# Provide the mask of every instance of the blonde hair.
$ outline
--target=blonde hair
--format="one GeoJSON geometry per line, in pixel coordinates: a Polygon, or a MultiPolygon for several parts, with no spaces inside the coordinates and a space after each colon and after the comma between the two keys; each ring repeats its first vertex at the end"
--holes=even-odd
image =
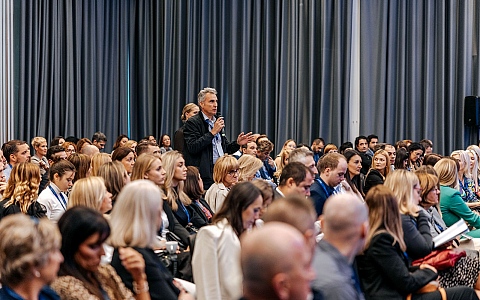
{"type": "Polygon", "coordinates": [[[239,169],[238,182],[244,181],[248,181],[248,177],[253,177],[258,170],[263,166],[263,164],[261,160],[251,155],[243,155],[238,159],[239,169]]]}
{"type": "Polygon", "coordinates": [[[440,185],[447,186],[456,189],[458,188],[458,176],[457,163],[451,158],[443,158],[435,164],[434,168],[438,175],[440,185]]]}
{"type": "Polygon", "coordinates": [[[29,207],[35,202],[38,197],[38,193],[40,182],[40,170],[38,166],[29,162],[22,162],[14,166],[12,170],[3,195],[3,199],[9,199],[4,205],[5,208],[11,205],[18,204],[22,213],[26,214],[29,207]]]}
{"type": "Polygon", "coordinates": [[[416,198],[416,193],[417,193],[414,189],[414,185],[419,185],[419,180],[417,176],[412,172],[405,170],[396,170],[390,174],[386,179],[384,185],[392,190],[398,202],[399,209],[400,213],[413,216],[415,217],[418,216],[418,202],[416,198]]]}
{"type": "Polygon", "coordinates": [[[382,176],[387,177],[387,176],[390,172],[391,168],[390,167],[390,159],[387,151],[382,149],[375,151],[373,158],[372,159],[371,169],[375,169],[375,164],[374,160],[376,156],[383,155],[386,161],[386,165],[383,171],[383,172],[382,176]]]}
{"type": "Polygon", "coordinates": [[[439,181],[437,176],[423,171],[419,172],[418,173],[418,169],[415,173],[419,179],[419,183],[421,187],[422,191],[421,192],[422,203],[432,205],[432,203],[427,202],[427,196],[435,187],[439,188],[439,181]]]}
{"type": "Polygon", "coordinates": [[[104,153],[97,153],[91,157],[91,175],[94,176],[98,176],[99,168],[106,163],[111,162],[112,162],[112,159],[110,154],[104,153]]]}
{"type": "Polygon", "coordinates": [[[118,161],[112,161],[104,164],[99,168],[97,176],[103,177],[107,190],[112,194],[112,202],[114,203],[118,194],[122,189],[125,184],[124,178],[129,175],[126,174],[126,170],[122,163],[118,161]]]}
{"type": "Polygon", "coordinates": [[[231,155],[225,155],[218,158],[214,166],[213,173],[213,178],[214,182],[218,184],[223,182],[225,178],[229,171],[234,170],[239,168],[239,165],[237,160],[231,155]]]}
{"type": "MultiPolygon", "coordinates": [[[[393,237],[394,241],[392,246],[396,243],[398,243],[402,251],[406,251],[406,245],[403,236],[403,232],[400,213],[396,198],[392,190],[382,185],[376,185],[370,189],[365,198],[365,202],[369,209],[369,231],[365,240],[365,250],[369,247],[372,240],[376,235],[383,233],[388,233],[393,237]]],[[[397,170],[389,176],[393,174],[401,170],[397,170]]]]}
{"type": "Polygon", "coordinates": [[[277,165],[277,169],[274,175],[276,178],[280,178],[280,176],[284,167],[289,163],[284,163],[285,159],[289,157],[292,150],[284,149],[283,148],[279,155],[281,159],[280,163],[277,165]]]}
{"type": "Polygon", "coordinates": [[[131,178],[132,181],[141,179],[145,179],[145,174],[151,170],[152,169],[152,165],[155,161],[160,160],[159,158],[153,155],[145,153],[143,153],[137,158],[132,171],[131,178]]]}
{"type": "Polygon", "coordinates": [[[104,180],[102,177],[95,176],[91,176],[86,178],[80,179],[74,184],[71,192],[69,198],[68,204],[68,208],[76,206],[84,206],[100,211],[100,210],[106,191],[104,180]]]}
{"type": "Polygon", "coordinates": [[[166,171],[165,180],[163,187],[164,191],[166,194],[165,198],[173,211],[178,211],[178,205],[176,202],[177,197],[181,201],[183,205],[187,206],[191,204],[191,200],[186,194],[183,190],[184,186],[184,181],[179,181],[176,191],[172,186],[173,179],[175,171],[177,159],[184,157],[179,151],[173,150],[166,153],[162,155],[162,159],[163,167],[166,171]]]}
{"type": "Polygon", "coordinates": [[[480,177],[480,147],[479,147],[476,145],[471,145],[467,147],[467,150],[471,151],[475,156],[475,163],[474,168],[471,173],[473,179],[475,183],[475,187],[478,192],[479,185],[478,187],[478,181],[480,177]]]}
{"type": "Polygon", "coordinates": [[[189,103],[185,105],[182,111],[181,119],[184,123],[187,119],[186,118],[186,114],[191,112],[193,109],[198,108],[198,104],[197,106],[195,103],[189,103]]]}
{"type": "Polygon", "coordinates": [[[135,144],[139,145],[138,144],[135,140],[128,140],[124,145],[123,147],[126,147],[133,150],[134,153],[136,153],[134,149],[132,149],[132,146],[135,144]]]}
{"type": "Polygon", "coordinates": [[[32,268],[42,268],[49,262],[49,258],[53,251],[59,251],[61,244],[61,236],[58,227],[45,218],[35,220],[23,214],[15,214],[4,217],[0,223],[0,275],[4,284],[11,285],[18,284],[31,277],[32,268]]]}
{"type": "Polygon", "coordinates": [[[43,143],[47,143],[46,139],[43,137],[34,137],[31,142],[32,147],[35,149],[35,148],[40,146],[43,143]]]}
{"type": "Polygon", "coordinates": [[[156,245],[156,236],[159,229],[157,226],[160,217],[159,210],[162,206],[163,194],[159,187],[149,180],[137,180],[126,185],[117,198],[116,204],[111,214],[110,224],[112,231],[109,240],[110,244],[114,247],[139,247],[143,248],[147,247],[152,248],[156,245]]]}
{"type": "Polygon", "coordinates": [[[469,156],[467,151],[461,150],[456,150],[451,153],[450,157],[453,158],[454,155],[458,155],[459,157],[459,161],[460,159],[463,163],[464,168],[463,169],[463,175],[464,177],[471,178],[470,163],[470,156],[469,156]]]}

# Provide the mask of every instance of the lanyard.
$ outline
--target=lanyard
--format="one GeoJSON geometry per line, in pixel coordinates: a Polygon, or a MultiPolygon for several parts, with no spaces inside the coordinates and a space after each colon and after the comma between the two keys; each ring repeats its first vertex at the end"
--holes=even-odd
{"type": "Polygon", "coordinates": [[[327,197],[327,198],[331,196],[335,191],[334,189],[332,193],[329,193],[327,187],[326,187],[324,182],[322,182],[324,181],[320,179],[316,179],[319,183],[320,185],[323,189],[324,190],[327,197]]]}
{"type": "Polygon", "coordinates": [[[54,195],[60,203],[63,209],[66,210],[67,203],[63,196],[61,192],[60,191],[61,200],[60,198],[55,191],[50,185],[49,187],[50,189],[54,195]]]}

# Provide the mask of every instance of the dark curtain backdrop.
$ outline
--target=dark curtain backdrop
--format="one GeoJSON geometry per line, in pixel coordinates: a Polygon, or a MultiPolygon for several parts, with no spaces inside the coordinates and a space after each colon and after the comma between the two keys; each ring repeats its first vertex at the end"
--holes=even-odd
{"type": "Polygon", "coordinates": [[[129,7],[127,2],[104,0],[95,1],[55,0],[16,1],[20,2],[15,17],[21,18],[20,27],[21,33],[17,41],[20,56],[17,109],[16,120],[16,137],[29,141],[36,136],[43,136],[50,140],[56,135],[84,137],[91,138],[94,132],[99,130],[105,132],[110,139],[110,143],[118,134],[127,132],[127,72],[129,32],[129,7]]]}
{"type": "Polygon", "coordinates": [[[394,1],[375,0],[361,2],[361,82],[361,131],[367,133],[377,133],[381,140],[393,143],[397,140],[404,139],[420,140],[429,137],[434,143],[434,151],[447,154],[456,149],[463,149],[470,143],[477,143],[476,129],[471,132],[473,136],[464,140],[464,121],[463,112],[465,95],[480,95],[478,78],[479,70],[478,54],[476,48],[478,44],[478,20],[473,15],[478,15],[479,5],[477,1],[418,1],[414,0],[394,1]]]}
{"type": "Polygon", "coordinates": [[[348,107],[351,24],[351,1],[302,1],[248,1],[240,0],[218,1],[165,1],[145,0],[135,2],[135,20],[132,24],[134,33],[142,33],[135,36],[130,57],[133,136],[142,136],[147,132],[172,134],[181,125],[180,116],[182,107],[187,103],[194,102],[200,89],[208,86],[217,88],[221,114],[225,117],[227,137],[234,140],[241,131],[265,133],[274,140],[278,152],[285,139],[293,138],[300,142],[310,143],[313,138],[322,135],[337,143],[346,138],[348,107]]]}
{"type": "MultiPolygon", "coordinates": [[[[322,136],[329,142],[338,144],[354,137],[348,137],[349,110],[354,100],[350,99],[352,70],[352,20],[357,13],[351,1],[325,0],[269,0],[255,1],[233,0],[125,0],[121,1],[53,0],[14,0],[21,3],[14,16],[20,19],[21,34],[17,38],[19,79],[16,83],[18,94],[16,113],[16,137],[28,140],[39,134],[49,139],[58,134],[89,138],[99,129],[109,136],[108,149],[119,134],[126,133],[136,140],[150,133],[158,137],[163,133],[173,134],[180,125],[181,108],[187,103],[196,101],[197,91],[206,86],[214,87],[219,91],[220,109],[226,120],[226,134],[232,140],[242,131],[264,132],[276,143],[276,153],[287,138],[309,143],[314,137],[322,136]]],[[[360,4],[360,111],[359,133],[364,134],[377,133],[382,141],[393,142],[399,139],[432,139],[437,152],[444,153],[464,146],[464,136],[472,136],[477,133],[465,131],[463,125],[463,99],[465,95],[479,94],[478,25],[477,19],[479,6],[475,1],[362,0],[360,4]]]]}

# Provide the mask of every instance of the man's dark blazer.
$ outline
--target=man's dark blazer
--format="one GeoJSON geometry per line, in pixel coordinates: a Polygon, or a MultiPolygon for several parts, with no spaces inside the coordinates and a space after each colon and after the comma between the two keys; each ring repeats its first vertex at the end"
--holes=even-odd
{"type": "MultiPolygon", "coordinates": [[[[183,153],[187,166],[194,166],[198,167],[204,184],[204,189],[207,190],[213,183],[213,147],[212,142],[214,135],[209,130],[208,124],[204,119],[202,112],[188,119],[184,127],[185,148],[183,153]]],[[[224,153],[232,154],[238,150],[239,150],[239,146],[236,141],[228,142],[227,138],[221,132],[222,142],[222,146],[224,153]]]]}

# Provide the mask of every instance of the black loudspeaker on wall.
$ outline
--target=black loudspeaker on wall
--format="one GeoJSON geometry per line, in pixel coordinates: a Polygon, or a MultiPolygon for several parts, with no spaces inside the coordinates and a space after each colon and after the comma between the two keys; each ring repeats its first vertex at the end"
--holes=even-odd
{"type": "Polygon", "coordinates": [[[480,125],[480,97],[478,96],[466,96],[465,98],[464,113],[464,121],[465,125],[470,126],[474,126],[479,127],[480,125]]]}

